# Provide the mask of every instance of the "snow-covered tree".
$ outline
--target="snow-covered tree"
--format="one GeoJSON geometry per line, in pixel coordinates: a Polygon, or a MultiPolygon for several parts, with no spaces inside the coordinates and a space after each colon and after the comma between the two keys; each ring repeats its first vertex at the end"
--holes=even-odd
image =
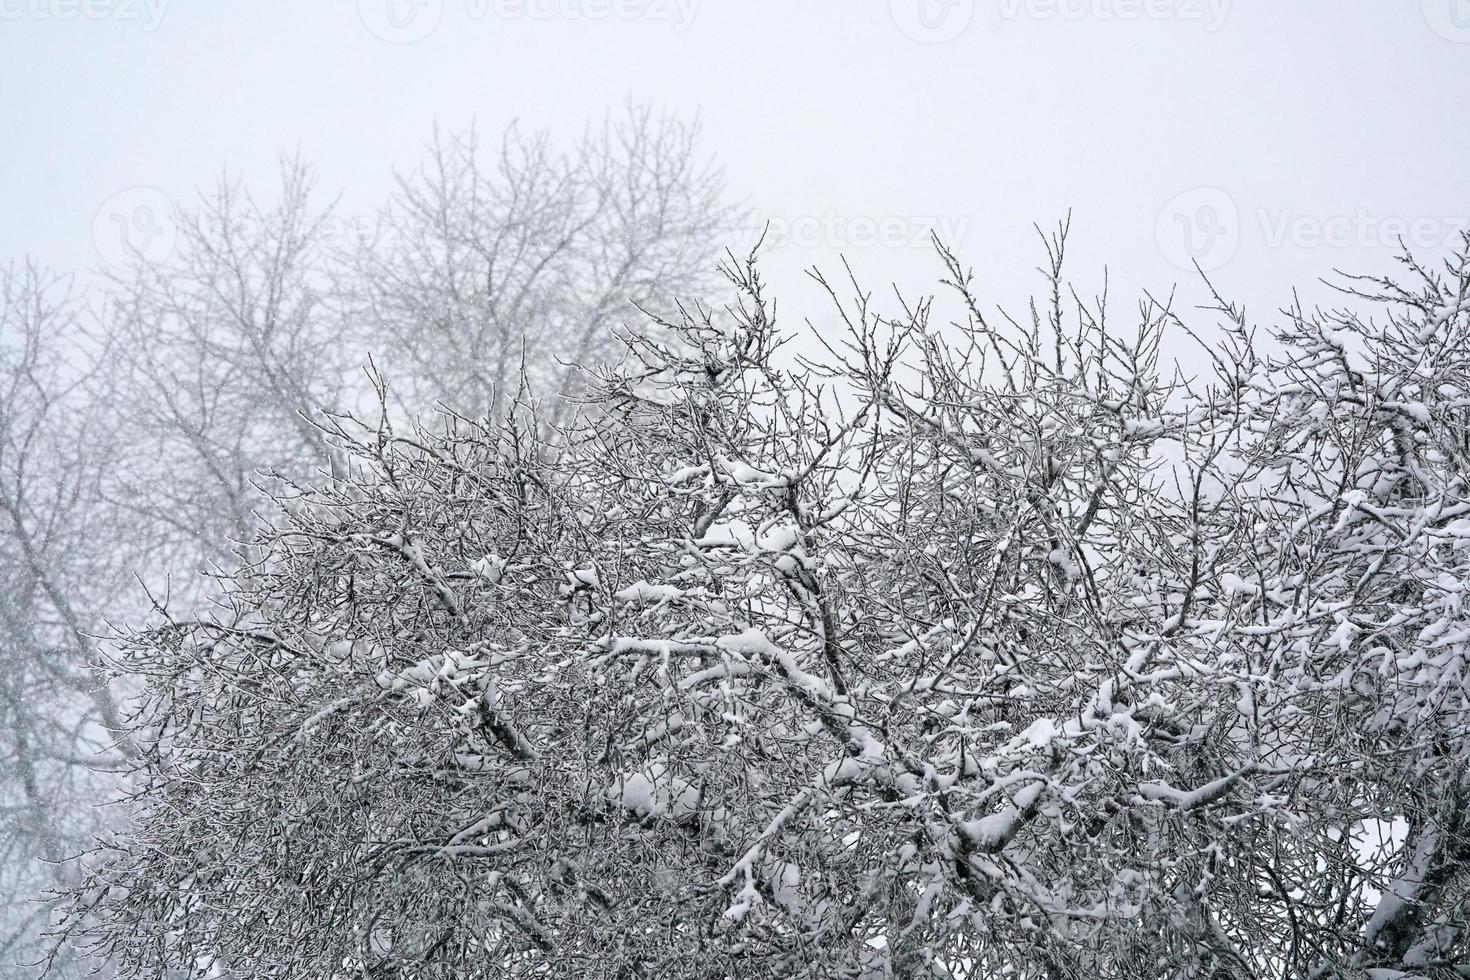
{"type": "Polygon", "coordinates": [[[63,860],[87,846],[99,822],[119,812],[95,807],[120,789],[114,774],[133,742],[122,738],[122,706],[136,681],[109,684],[99,668],[110,649],[96,638],[147,611],[150,591],[178,612],[195,607],[212,582],[200,570],[234,566],[275,506],[261,489],[284,495],[297,482],[329,478],[335,461],[315,422],[373,399],[359,368],[375,357],[416,398],[473,414],[496,385],[515,391],[522,366],[551,406],[571,359],[593,366],[605,358],[616,318],[656,295],[683,293],[712,278],[714,241],[739,215],[723,202],[720,173],[700,156],[696,129],[632,107],[562,154],[545,138],[512,134],[496,167],[475,158],[469,138],[441,143],[421,173],[405,179],[393,202],[356,220],[320,197],[312,168],[288,158],[276,193],[227,178],[165,217],[178,235],[169,256],[137,260],[86,291],[71,292],[66,280],[22,263],[0,271],[0,729],[0,974],[24,973],[37,958],[51,908],[43,893],[71,872],[63,860]],[[484,382],[489,356],[478,340],[460,356],[434,359],[426,353],[472,335],[486,330],[518,359],[484,382]]]}
{"type": "Polygon", "coordinates": [[[344,462],[338,480],[284,497],[255,562],[227,584],[210,616],[175,615],[121,641],[150,690],[133,735],[142,746],[132,827],[93,853],[69,926],[136,974],[261,977],[1438,977],[1467,962],[1470,871],[1470,610],[1461,609],[1470,537],[1470,241],[1443,271],[1410,264],[1416,282],[1355,281],[1349,311],[1291,315],[1270,345],[1257,345],[1242,313],[1220,301],[1221,339],[1202,344],[1204,371],[1185,375],[1160,356],[1164,335],[1196,333],[1171,306],[1146,301],[1129,323],[1066,288],[1063,231],[1047,239],[1050,289],[1021,322],[989,317],[959,259],[941,247],[946,295],[880,314],[863,291],[827,287],[846,327],[809,360],[791,358],[753,260],[724,268],[737,298],[723,309],[692,306],[626,334],[623,364],[589,379],[590,410],[550,441],[529,397],[489,421],[453,415],[417,429],[338,416],[325,425],[344,462]]]}

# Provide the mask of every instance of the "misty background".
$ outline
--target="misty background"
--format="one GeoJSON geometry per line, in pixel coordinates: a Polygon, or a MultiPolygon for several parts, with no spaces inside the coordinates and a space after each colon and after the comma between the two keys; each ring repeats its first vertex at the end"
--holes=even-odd
{"type": "MultiPolygon", "coordinates": [[[[259,473],[270,471],[272,493],[337,467],[306,416],[375,407],[360,368],[371,353],[408,415],[442,402],[470,416],[498,415],[517,364],[516,329],[532,334],[529,374],[545,396],[573,377],[566,363],[611,360],[617,325],[680,300],[724,301],[714,266],[724,247],[744,255],[762,239],[760,268],[779,315],[835,336],[839,321],[813,267],[846,288],[844,266],[884,304],[933,292],[943,270],[931,234],[974,270],[980,302],[1018,312],[1046,281],[1037,231],[1070,219],[1066,266],[1081,295],[1106,291],[1124,315],[1141,294],[1188,309],[1218,292],[1267,327],[1282,306],[1355,305],[1319,280],[1336,272],[1386,275],[1403,245],[1427,263],[1447,255],[1470,226],[1464,191],[1470,133],[1460,120],[1470,71],[1470,1],[1242,4],[1224,0],[878,0],[864,5],[693,0],[356,0],[313,4],[187,5],[177,0],[0,0],[0,311],[6,331],[0,351],[0,614],[0,705],[13,723],[1,827],[0,890],[77,849],[97,827],[91,804],[134,747],[110,742],[129,691],[106,692],[95,638],[112,618],[147,612],[138,581],[187,605],[208,587],[174,578],[234,558],[258,527],[259,473]]],[[[17,884],[0,931],[0,965],[37,940],[39,926],[17,884]]],[[[1185,320],[1207,332],[1220,318],[1208,312],[1185,320]]],[[[805,333],[793,352],[822,349],[805,333]]]]}
{"type": "Polygon", "coordinates": [[[1231,296],[1263,315],[1335,267],[1370,273],[1388,268],[1399,233],[1427,251],[1467,224],[1460,208],[1470,131],[1457,123],[1470,73],[1470,14],[1462,0],[1245,4],[1219,0],[896,0],[864,4],[642,0],[368,0],[321,3],[183,4],[157,0],[0,0],[0,178],[4,187],[0,255],[29,255],[58,270],[87,270],[117,259],[122,226],[155,253],[167,250],[171,229],[146,224],[164,202],[188,201],[223,170],[262,191],[274,186],[279,155],[299,150],[346,215],[374,204],[391,189],[393,168],[413,168],[435,125],[496,136],[513,119],[565,139],[629,99],[701,121],[703,147],[724,166],[730,192],[776,229],[764,270],[792,314],[820,313],[820,299],[801,271],[846,256],[866,286],[925,289],[936,268],[926,237],[931,226],[953,240],[995,300],[1018,299],[1035,280],[1034,222],[1047,225],[1074,210],[1071,270],[1086,282],[1108,264],[1118,295],[1194,284],[1187,263],[1199,258],[1231,296]]]}

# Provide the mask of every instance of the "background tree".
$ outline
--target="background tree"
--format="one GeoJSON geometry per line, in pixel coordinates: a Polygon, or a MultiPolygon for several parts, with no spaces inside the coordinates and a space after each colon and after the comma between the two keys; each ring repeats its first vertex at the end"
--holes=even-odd
{"type": "Polygon", "coordinates": [[[257,483],[308,478],[329,467],[328,453],[311,421],[324,410],[340,409],[350,400],[349,382],[371,349],[344,344],[340,304],[335,302],[335,222],[330,210],[313,205],[314,176],[300,160],[284,164],[279,197],[268,204],[226,179],[191,208],[176,212],[179,243],[169,260],[144,264],[114,282],[109,322],[118,355],[118,425],[134,450],[123,459],[114,483],[116,496],[149,530],[157,554],[149,571],[191,572],[214,562],[229,564],[234,544],[248,540],[256,529],[255,511],[262,501],[257,483]]]}
{"type": "Polygon", "coordinates": [[[548,136],[510,129],[491,167],[480,158],[476,133],[435,138],[426,162],[373,217],[350,217],[317,200],[315,175],[300,159],[284,162],[278,195],[262,199],[227,179],[175,216],[180,241],[169,260],[143,265],[115,279],[109,325],[124,367],[119,422],[136,450],[118,479],[117,496],[170,543],[174,570],[230,560],[234,546],[254,534],[262,480],[275,489],[331,469],[331,459],[315,425],[323,412],[356,410],[372,398],[361,369],[374,357],[392,380],[398,416],[431,413],[436,403],[471,417],[495,413],[503,397],[528,382],[552,421],[562,417],[570,404],[560,397],[580,366],[591,367],[616,354],[615,327],[637,307],[702,291],[717,264],[716,243],[740,220],[740,212],[722,201],[722,176],[699,152],[697,128],[631,105],[624,116],[589,130],[570,151],[557,150],[548,136]]]}
{"type": "Polygon", "coordinates": [[[487,160],[476,133],[436,136],[419,171],[398,178],[398,187],[356,256],[354,321],[390,369],[396,399],[420,413],[438,403],[470,417],[499,415],[518,387],[523,369],[537,395],[548,401],[548,420],[563,419],[566,404],[557,397],[578,378],[577,367],[593,367],[618,352],[613,330],[638,306],[659,306],[674,297],[700,295],[710,284],[720,244],[741,223],[741,211],[724,202],[722,174],[699,150],[697,127],[631,104],[622,115],[590,128],[570,149],[559,149],[546,134],[511,129],[487,160]]]}
{"type": "Polygon", "coordinates": [[[1164,370],[1160,336],[1189,328],[1171,307],[1146,301],[1125,330],[1104,305],[1065,298],[1062,231],[1047,240],[1049,289],[1024,324],[992,325],[957,258],[940,249],[955,323],[942,333],[928,299],[880,316],[863,293],[837,303],[848,332],[805,367],[778,358],[783,338],[752,262],[726,267],[737,300],[724,312],[696,306],[627,335],[628,361],[591,384],[595,408],[549,442],[528,406],[512,402],[499,425],[452,416],[429,430],[334,419],[342,477],[296,500],[259,540],[262,558],[224,591],[216,615],[177,615],[124,641],[149,691],[135,736],[153,749],[139,761],[137,823],[94,855],[70,924],[139,976],[198,965],[220,976],[866,976],[1027,977],[1456,976],[1467,959],[1467,694],[1465,415],[1470,372],[1470,243],[1441,271],[1409,263],[1417,284],[1351,283],[1380,316],[1292,314],[1268,356],[1229,304],[1203,378],[1164,370]]]}
{"type": "Polygon", "coordinates": [[[147,611],[151,594],[175,610],[199,610],[212,586],[203,573],[253,560],[250,543],[299,484],[332,479],[341,462],[318,429],[329,413],[356,410],[376,397],[361,368],[373,358],[411,394],[392,406],[398,417],[418,412],[414,398],[437,399],[472,414],[484,409],[495,385],[517,388],[522,349],[538,395],[555,412],[567,358],[594,363],[608,352],[603,333],[653,293],[678,294],[712,273],[711,234],[739,217],[721,199],[718,173],[700,159],[693,128],[631,108],[625,118],[593,129],[569,153],[557,152],[547,138],[511,134],[502,158],[524,168],[481,173],[469,137],[447,137],[424,170],[460,184],[411,177],[381,214],[348,215],[320,196],[312,169],[296,158],[284,162],[277,191],[254,192],[228,177],[171,216],[179,240],[167,260],[136,265],[74,300],[55,277],[26,267],[6,273],[0,344],[5,389],[0,407],[0,581],[6,589],[3,693],[0,833],[5,917],[0,923],[0,973],[34,962],[49,906],[34,901],[65,877],[44,862],[77,853],[109,813],[92,806],[127,789],[114,772],[131,742],[112,744],[140,678],[123,676],[109,686],[98,670],[112,649],[95,638],[147,611]],[[475,276],[463,316],[430,318],[435,274],[475,276]],[[494,362],[490,346],[465,347],[455,359],[438,355],[482,327],[473,310],[496,311],[498,343],[517,352],[515,366],[494,362]],[[493,263],[481,269],[462,256],[483,246],[493,263]],[[438,193],[436,225],[416,209],[438,193]],[[395,264],[424,261],[420,272],[395,264]],[[416,337],[412,316],[426,316],[416,337]]]}
{"type": "MultiPolygon", "coordinates": [[[[6,963],[39,959],[49,906],[39,902],[41,883],[55,887],[67,882],[72,870],[66,863],[99,827],[90,805],[106,794],[97,772],[118,768],[133,749],[115,693],[101,670],[93,636],[100,624],[99,610],[112,607],[127,588],[127,560],[135,556],[120,533],[122,524],[103,493],[113,450],[103,408],[109,388],[98,366],[107,352],[81,333],[77,307],[66,280],[30,264],[0,269],[0,955],[6,963]]],[[[75,968],[69,950],[57,964],[63,974],[75,968]]]]}

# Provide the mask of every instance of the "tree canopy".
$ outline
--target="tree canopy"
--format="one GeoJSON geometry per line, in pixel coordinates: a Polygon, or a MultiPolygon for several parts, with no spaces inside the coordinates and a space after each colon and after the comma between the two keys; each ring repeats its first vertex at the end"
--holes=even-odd
{"type": "Polygon", "coordinates": [[[310,487],[284,486],[254,562],[226,581],[210,615],[170,615],[121,639],[125,669],[145,678],[130,825],[92,854],[67,927],[137,974],[230,977],[1321,977],[1447,976],[1470,956],[1462,923],[1470,919],[1470,608],[1470,243],[1442,269],[1406,262],[1410,282],[1349,280],[1350,307],[1321,314],[1292,310],[1268,341],[1222,298],[1208,332],[1168,305],[1145,300],[1128,321],[1067,289],[1061,231],[1047,239],[1051,288],[1020,323],[990,316],[961,260],[940,246],[945,296],[881,310],[858,288],[826,286],[845,326],[808,358],[793,357],[753,259],[725,265],[734,298],[630,327],[621,364],[588,376],[587,410],[549,430],[527,388],[489,419],[450,413],[424,427],[338,414],[317,421],[342,463],[310,487]],[[1199,371],[1184,372],[1160,353],[1165,336],[1199,336],[1199,371]]]}

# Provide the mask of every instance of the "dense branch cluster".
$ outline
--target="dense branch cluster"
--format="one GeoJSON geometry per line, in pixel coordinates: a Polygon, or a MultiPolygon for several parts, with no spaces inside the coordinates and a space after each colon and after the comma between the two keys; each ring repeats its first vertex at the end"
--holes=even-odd
{"type": "Polygon", "coordinates": [[[1219,302],[1223,331],[1194,377],[1166,369],[1161,338],[1191,330],[1167,304],[1147,302],[1125,329],[1103,304],[1066,297],[1061,234],[1048,240],[1053,291],[1023,322],[989,323],[957,258],[940,249],[958,318],[941,325],[936,302],[903,305],[893,317],[831,291],[847,329],[810,362],[791,359],[753,262],[726,267],[738,301],[718,311],[694,306],[628,334],[622,366],[594,377],[588,410],[549,440],[524,397],[494,421],[455,416],[426,430],[336,416],[324,428],[345,463],[318,488],[288,495],[255,563],[228,582],[213,616],[174,616],[126,640],[128,669],[148,677],[133,828],[94,854],[70,924],[142,976],[174,968],[217,977],[1283,977],[1446,976],[1466,961],[1470,846],[1470,612],[1461,600],[1470,567],[1470,267],[1464,252],[1443,271],[1412,266],[1416,285],[1356,281],[1356,311],[1292,316],[1270,344],[1258,344],[1235,307],[1219,302]]]}

